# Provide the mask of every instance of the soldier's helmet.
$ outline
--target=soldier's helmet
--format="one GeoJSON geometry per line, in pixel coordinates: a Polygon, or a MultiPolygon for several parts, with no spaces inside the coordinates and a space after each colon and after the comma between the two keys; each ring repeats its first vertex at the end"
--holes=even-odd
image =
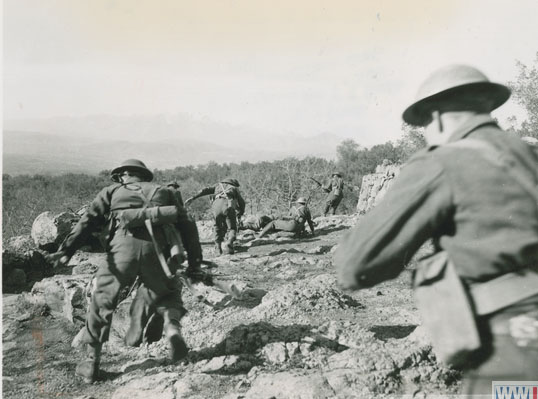
{"type": "Polygon", "coordinates": [[[339,177],[342,177],[342,173],[339,171],[334,171],[332,174],[332,176],[336,176],[335,175],[339,177]]]}
{"type": "Polygon", "coordinates": [[[229,184],[234,186],[236,187],[240,187],[240,185],[237,179],[233,178],[226,178],[220,182],[222,183],[229,184]]]}
{"type": "Polygon", "coordinates": [[[299,197],[296,202],[300,204],[304,204],[303,205],[307,203],[306,199],[303,197],[299,197]]]}
{"type": "Polygon", "coordinates": [[[125,171],[135,171],[141,174],[143,178],[147,181],[151,181],[153,178],[153,174],[146,166],[142,161],[135,159],[129,159],[122,162],[119,166],[112,170],[111,175],[121,174],[125,171]]]}
{"type": "Polygon", "coordinates": [[[523,137],[520,139],[529,145],[534,147],[538,147],[538,139],[534,137],[527,136],[523,137]]]}
{"type": "Polygon", "coordinates": [[[178,182],[176,181],[171,181],[166,184],[167,187],[171,187],[175,189],[178,189],[180,186],[178,182]]]}
{"type": "Polygon", "coordinates": [[[492,82],[480,71],[473,67],[465,65],[449,65],[434,72],[423,82],[418,91],[414,102],[404,111],[402,116],[404,121],[412,125],[421,126],[426,125],[432,111],[435,111],[435,104],[442,100],[460,99],[464,97],[468,100],[475,99],[477,104],[480,104],[480,109],[484,112],[490,112],[497,108],[506,102],[510,96],[510,90],[507,86],[497,83],[492,82]]]}

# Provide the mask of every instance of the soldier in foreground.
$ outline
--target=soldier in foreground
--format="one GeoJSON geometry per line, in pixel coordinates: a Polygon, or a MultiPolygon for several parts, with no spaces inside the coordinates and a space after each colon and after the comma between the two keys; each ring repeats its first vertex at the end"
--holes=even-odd
{"type": "Polygon", "coordinates": [[[173,218],[188,253],[188,272],[199,273],[202,256],[196,225],[187,215],[186,210],[177,204],[174,193],[165,187],[152,183],[153,173],[139,160],[132,159],[124,162],[111,172],[116,183],[105,188],[97,195],[86,212],[64,241],[57,253],[51,255],[51,260],[56,264],[66,264],[78,248],[82,246],[90,234],[108,225],[110,230],[107,242],[107,265],[100,268],[96,276],[96,287],[92,297],[81,342],[87,345],[87,359],[77,365],[76,374],[89,382],[95,381],[98,376],[102,344],[108,340],[113,313],[117,305],[119,295],[122,288],[132,284],[138,275],[141,282],[135,302],[137,306],[131,306],[131,328],[145,323],[139,314],[151,309],[160,314],[164,320],[164,331],[170,350],[170,358],[175,361],[186,356],[188,349],[181,335],[180,320],[186,312],[182,305],[180,287],[167,275],[176,271],[173,263],[169,262],[167,271],[160,263],[156,245],[170,253],[170,243],[166,236],[164,224],[159,226],[157,218],[151,230],[143,225],[136,227],[129,227],[122,219],[126,211],[167,209],[176,212],[173,218]]]}
{"type": "Polygon", "coordinates": [[[205,188],[195,195],[185,201],[186,207],[197,198],[208,195],[215,195],[211,206],[214,217],[214,223],[215,245],[219,254],[234,254],[234,249],[233,244],[235,240],[237,232],[237,219],[243,216],[245,209],[245,202],[238,189],[240,185],[236,178],[227,178],[213,186],[205,188]],[[227,237],[224,248],[222,248],[222,243],[227,235],[227,237]]]}
{"type": "Polygon", "coordinates": [[[509,98],[510,91],[506,86],[490,82],[481,72],[472,67],[455,65],[444,68],[432,74],[420,87],[416,101],[405,110],[402,117],[409,125],[424,126],[428,148],[419,152],[409,160],[380,204],[343,238],[334,258],[340,284],[351,289],[367,288],[398,275],[413,255],[426,240],[432,239],[436,253],[420,263],[413,278],[417,303],[438,358],[465,370],[464,394],[489,394],[492,388],[492,380],[507,381],[537,380],[538,370],[538,195],[536,188],[538,181],[537,158],[531,148],[514,135],[503,132],[489,114],[509,98]]]}
{"type": "Polygon", "coordinates": [[[310,211],[306,204],[306,198],[301,197],[296,201],[299,206],[291,208],[290,213],[292,219],[288,220],[284,219],[277,219],[267,224],[260,233],[257,238],[261,238],[267,233],[275,231],[284,231],[300,233],[304,230],[305,223],[308,223],[312,235],[314,235],[314,223],[313,223],[310,211]]]}
{"type": "Polygon", "coordinates": [[[326,203],[324,211],[324,217],[328,214],[334,215],[338,206],[340,203],[343,197],[344,184],[341,172],[334,172],[332,175],[328,185],[324,187],[322,187],[324,191],[328,193],[328,195],[326,199],[326,203]]]}

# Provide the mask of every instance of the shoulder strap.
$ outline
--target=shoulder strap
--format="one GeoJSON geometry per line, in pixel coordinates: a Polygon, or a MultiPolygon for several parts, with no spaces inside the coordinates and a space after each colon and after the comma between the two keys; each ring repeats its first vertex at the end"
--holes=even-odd
{"type": "Polygon", "coordinates": [[[511,167],[502,153],[486,141],[467,138],[451,143],[444,145],[446,146],[460,148],[476,149],[478,154],[485,160],[494,165],[501,168],[513,177],[538,204],[538,186],[530,180],[520,168],[511,167]]]}
{"type": "Polygon", "coordinates": [[[141,187],[141,189],[137,191],[141,196],[144,200],[145,203],[144,204],[145,207],[151,207],[151,200],[155,194],[158,189],[162,187],[159,185],[157,185],[153,187],[148,196],[145,195],[142,189],[141,187]]]}

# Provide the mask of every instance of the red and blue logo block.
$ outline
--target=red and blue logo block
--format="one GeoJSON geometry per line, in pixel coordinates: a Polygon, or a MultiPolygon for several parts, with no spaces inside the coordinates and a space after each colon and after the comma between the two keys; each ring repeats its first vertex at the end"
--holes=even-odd
{"type": "Polygon", "coordinates": [[[538,381],[492,381],[492,399],[538,399],[538,381]]]}

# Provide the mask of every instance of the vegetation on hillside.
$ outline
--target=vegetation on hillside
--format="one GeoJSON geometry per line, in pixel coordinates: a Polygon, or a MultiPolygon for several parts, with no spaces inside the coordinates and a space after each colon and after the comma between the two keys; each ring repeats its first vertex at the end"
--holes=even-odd
{"type": "MultiPolygon", "coordinates": [[[[403,124],[403,136],[396,142],[389,142],[368,148],[363,147],[353,140],[344,140],[337,148],[337,160],[333,161],[312,157],[302,159],[292,158],[269,162],[249,162],[222,164],[211,162],[206,165],[178,167],[174,169],[155,171],[155,181],[163,183],[173,180],[180,182],[184,200],[202,188],[213,184],[228,176],[236,177],[241,183],[241,190],[247,202],[247,213],[261,213],[273,216],[284,215],[299,196],[307,197],[314,215],[321,214],[326,194],[309,177],[313,178],[325,184],[334,170],[342,171],[346,185],[345,196],[338,210],[339,213],[354,213],[363,176],[373,172],[385,159],[393,163],[405,162],[415,151],[425,146],[425,141],[420,130],[403,124]]],[[[28,175],[3,175],[2,227],[4,240],[23,234],[29,234],[32,223],[36,216],[45,211],[59,212],[67,210],[75,211],[90,201],[100,189],[110,184],[109,171],[102,171],[98,176],[81,174],[65,174],[60,176],[28,175]]],[[[538,137],[538,52],[533,65],[527,66],[518,62],[519,73],[515,81],[510,82],[515,100],[523,106],[527,113],[527,119],[520,124],[515,118],[510,118],[514,132],[520,136],[538,137]]],[[[201,197],[190,206],[191,213],[198,219],[209,217],[209,200],[201,197]]],[[[152,160],[144,160],[150,165],[152,160]]]]}

